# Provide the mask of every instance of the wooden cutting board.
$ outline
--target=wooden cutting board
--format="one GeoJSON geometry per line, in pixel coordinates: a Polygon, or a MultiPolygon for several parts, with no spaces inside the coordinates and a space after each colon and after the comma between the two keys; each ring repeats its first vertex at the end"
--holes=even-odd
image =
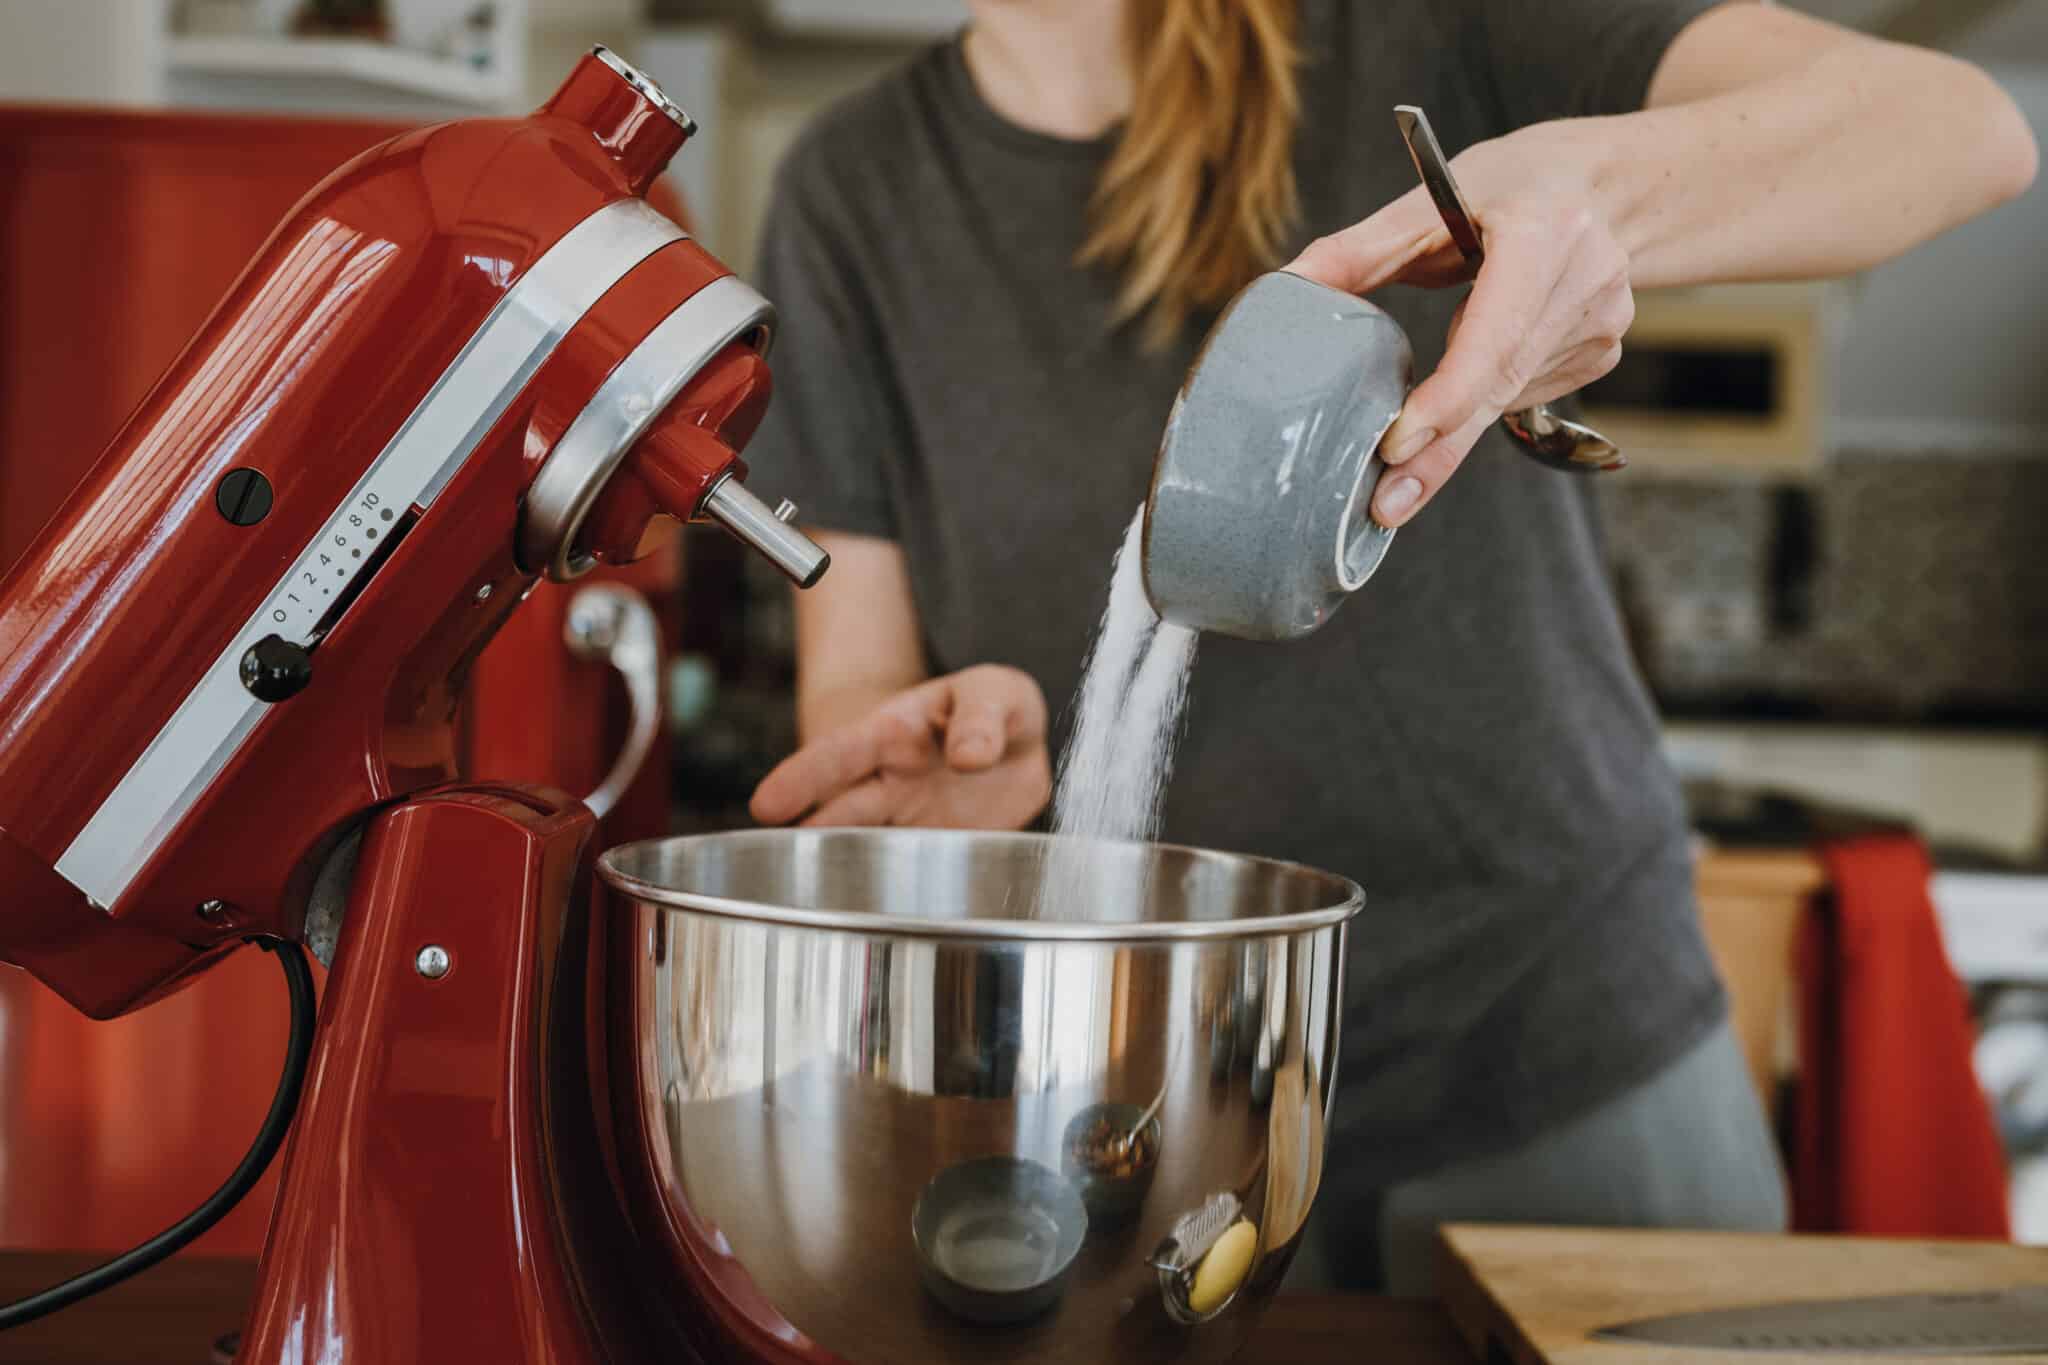
{"type": "MultiPolygon", "coordinates": [[[[1443,1229],[1443,1296],[1455,1324],[1478,1359],[1520,1365],[1806,1365],[1825,1358],[1802,1354],[1727,1352],[1593,1340],[1594,1331],[1647,1317],[1792,1300],[1819,1300],[1892,1293],[1948,1293],[2048,1283],[2048,1251],[1986,1242],[1916,1242],[1807,1236],[1460,1225],[1443,1229]]],[[[1887,1361],[1972,1361],[1983,1365],[1983,1356],[1887,1357],[1887,1361]]]]}

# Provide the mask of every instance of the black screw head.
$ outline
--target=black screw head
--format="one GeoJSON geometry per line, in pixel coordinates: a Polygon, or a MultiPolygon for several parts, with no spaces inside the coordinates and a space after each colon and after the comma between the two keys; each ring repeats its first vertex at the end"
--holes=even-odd
{"type": "Polygon", "coordinates": [[[235,526],[249,526],[261,521],[271,510],[273,503],[273,490],[267,478],[259,470],[244,467],[231,470],[221,479],[216,491],[216,506],[221,515],[235,526]]]}
{"type": "Polygon", "coordinates": [[[272,634],[255,643],[245,653],[240,664],[240,678],[247,691],[266,703],[282,702],[297,694],[311,681],[312,671],[310,656],[302,646],[272,634]]]}

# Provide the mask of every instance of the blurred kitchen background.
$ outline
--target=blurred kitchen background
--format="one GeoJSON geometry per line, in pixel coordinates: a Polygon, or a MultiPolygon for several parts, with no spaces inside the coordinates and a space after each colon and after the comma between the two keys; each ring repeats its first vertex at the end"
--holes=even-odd
{"type": "MultiPolygon", "coordinates": [[[[1637,458],[1627,475],[1600,483],[1612,570],[1641,665],[1669,717],[1669,744],[1696,802],[1709,914],[1778,916],[1717,941],[1717,952],[1756,952],[1782,978],[1798,906],[1820,891],[1806,848],[1820,832],[1897,823],[1919,831],[1938,855],[1935,898],[1951,956],[1985,1023],[1977,1060],[2014,1154],[2016,1232],[2048,1243],[2048,550],[2048,356],[2042,344],[2048,289],[2048,188],[1871,275],[1824,287],[1725,288],[1643,298],[1627,362],[1588,397],[1589,410],[1637,458]]],[[[957,0],[6,0],[0,7],[0,102],[428,121],[531,107],[592,41],[613,46],[660,81],[703,125],[669,175],[699,236],[744,275],[750,266],[771,170],[809,116],[962,22],[957,0]]],[[[688,535],[665,678],[675,827],[687,830],[742,825],[751,785],[792,745],[789,611],[782,584],[714,533],[688,535]]],[[[2048,5],[2036,0],[1805,0],[1798,8],[1963,55],[1993,69],[2048,143],[2048,5]]],[[[1784,1070],[1790,987],[1744,993],[1753,1057],[1766,1087],[1784,1070]]],[[[0,466],[0,551],[18,550],[35,508],[9,505],[9,479],[0,466]]],[[[22,260],[12,259],[0,290],[18,292],[22,260]]],[[[19,351],[0,359],[0,385],[19,372],[19,351]]]]}

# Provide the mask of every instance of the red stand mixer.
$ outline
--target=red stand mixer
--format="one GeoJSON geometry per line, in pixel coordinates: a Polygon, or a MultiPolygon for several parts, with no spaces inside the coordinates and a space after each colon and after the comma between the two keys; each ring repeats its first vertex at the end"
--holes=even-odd
{"type": "Polygon", "coordinates": [[[605,1159],[589,1161],[590,1191],[558,1189],[539,1169],[550,1149],[596,1151],[596,1131],[562,1132],[542,1076],[574,1082],[586,1059],[554,1059],[544,1039],[564,999],[586,991],[559,978],[563,938],[587,932],[589,813],[569,798],[536,789],[456,786],[454,712],[468,666],[537,579],[633,558],[655,514],[718,520],[806,587],[826,569],[826,555],[746,490],[739,453],[768,402],[772,308],[641,197],[692,131],[690,119],[639,72],[600,48],[533,117],[448,124],[399,136],[334,172],[294,210],[0,588],[0,885],[0,952],[96,1018],[143,1006],[251,938],[306,939],[327,956],[343,918],[352,930],[331,974],[308,1088],[274,1224],[243,1359],[320,1359],[329,1340],[371,1360],[591,1360],[593,1336],[560,1247],[577,1199],[610,1205],[605,1159]],[[432,988],[390,1011],[384,969],[394,964],[432,988]],[[394,1201],[418,1215],[394,1229],[394,1201]]]}
{"type": "Polygon", "coordinates": [[[291,1134],[252,1309],[234,1358],[249,1365],[641,1362],[1192,1361],[1231,1359],[1299,1244],[1320,1176],[1355,884],[1295,865],[1145,844],[1094,849],[1082,904],[1040,915],[1045,837],[948,831],[766,830],[629,844],[597,859],[587,807],[541,787],[459,781],[454,714],[471,663],[535,583],[634,558],[657,515],[718,521],[804,587],[826,571],[826,554],[745,489],[739,454],[768,402],[772,308],[641,198],[692,125],[642,74],[598,48],[531,118],[459,122],[400,135],[335,171],[293,211],[0,588],[0,953],[97,1018],[141,1008],[252,940],[278,952],[291,989],[295,1038],[276,1105],[239,1175],[185,1221],[106,1268],[0,1311],[0,1328],[63,1305],[176,1250],[291,1134]],[[303,943],[331,962],[316,1030],[303,943]]]}

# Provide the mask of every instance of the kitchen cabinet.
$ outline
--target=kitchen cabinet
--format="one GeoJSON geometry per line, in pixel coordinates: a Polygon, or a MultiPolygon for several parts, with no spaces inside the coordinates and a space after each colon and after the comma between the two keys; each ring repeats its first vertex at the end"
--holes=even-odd
{"type": "MultiPolygon", "coordinates": [[[[1786,1365],[1804,1359],[1867,1360],[1892,1351],[1853,1355],[1841,1348],[1896,1340],[1884,1331],[1859,1332],[1822,1357],[1787,1349],[1747,1355],[1595,1338],[1601,1329],[1658,1316],[1794,1301],[1817,1301],[1891,1294],[1976,1294],[2039,1284],[2042,1267],[2040,1252],[2000,1243],[1746,1234],[1730,1232],[1481,1226],[1447,1226],[1442,1233],[1445,1305],[1475,1358],[1525,1365],[1602,1365],[1613,1361],[1716,1362],[1786,1365]]],[[[1896,1359],[1957,1361],[1983,1354],[1957,1348],[1896,1359]]]]}
{"type": "Polygon", "coordinates": [[[1845,302],[1834,285],[1765,284],[1642,291],[1623,359],[1613,372],[1587,387],[1583,397],[1587,419],[1629,453],[1631,461],[1661,477],[1676,473],[1781,476],[1808,474],[1817,468],[1831,441],[1827,427],[1833,348],[1845,302]]]}
{"type": "Polygon", "coordinates": [[[1794,1031],[1793,951],[1798,927],[1814,898],[1826,888],[1826,876],[1818,860],[1805,850],[1729,850],[1703,848],[1696,865],[1696,884],[1705,935],[1729,994],[1731,1017],[1766,1112],[1775,1111],[1780,1079],[1789,1071],[1794,1031]]]}

